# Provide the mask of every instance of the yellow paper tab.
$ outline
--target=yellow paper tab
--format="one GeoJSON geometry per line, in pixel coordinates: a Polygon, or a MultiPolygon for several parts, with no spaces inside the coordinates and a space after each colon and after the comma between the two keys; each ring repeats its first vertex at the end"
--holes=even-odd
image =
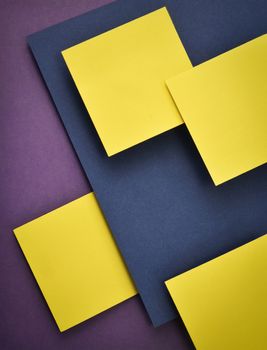
{"type": "Polygon", "coordinates": [[[110,156],[177,126],[183,123],[181,118],[165,84],[165,80],[192,67],[192,66],[166,8],[162,8],[68,49],[62,52],[63,56],[108,155],[110,156]]]}
{"type": "Polygon", "coordinates": [[[267,234],[257,239],[232,251],[178,276],[171,279],[166,282],[167,287],[195,345],[198,350],[261,350],[266,349],[267,339],[266,327],[267,323],[267,234]]]}
{"type": "Polygon", "coordinates": [[[267,36],[264,35],[202,64],[167,81],[168,87],[206,165],[215,184],[220,184],[267,162],[267,86],[266,82],[267,70],[267,36]]]}
{"type": "Polygon", "coordinates": [[[93,193],[91,193],[18,228],[14,232],[19,243],[53,315],[60,330],[63,331],[133,296],[137,293],[114,241],[103,216],[93,193]]]}

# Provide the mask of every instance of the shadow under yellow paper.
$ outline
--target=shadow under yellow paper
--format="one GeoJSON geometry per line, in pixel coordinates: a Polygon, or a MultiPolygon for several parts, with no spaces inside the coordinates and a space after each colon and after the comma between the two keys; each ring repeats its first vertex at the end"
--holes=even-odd
{"type": "Polygon", "coordinates": [[[162,8],[63,51],[63,56],[108,155],[110,156],[184,123],[165,85],[165,80],[192,67],[189,59],[177,33],[166,8],[162,8]]]}
{"type": "Polygon", "coordinates": [[[262,350],[266,348],[267,300],[267,234],[255,240],[194,269],[171,279],[166,282],[167,287],[195,345],[198,350],[262,350]]]}
{"type": "Polygon", "coordinates": [[[19,243],[60,330],[63,331],[133,296],[137,293],[103,216],[93,193],[91,193],[18,228],[14,232],[19,243]]]}

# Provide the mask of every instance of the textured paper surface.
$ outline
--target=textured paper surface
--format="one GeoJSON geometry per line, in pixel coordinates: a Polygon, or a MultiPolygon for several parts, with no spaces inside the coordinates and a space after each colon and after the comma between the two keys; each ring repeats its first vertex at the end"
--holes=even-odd
{"type": "Polygon", "coordinates": [[[17,239],[20,245],[56,321],[60,330],[63,331],[133,296],[137,293],[103,216],[93,193],[91,193],[14,230],[17,239]]]}
{"type": "Polygon", "coordinates": [[[45,85],[40,77],[39,71],[25,42],[26,35],[85,12],[108,1],[104,0],[69,0],[53,1],[33,0],[27,2],[9,1],[2,4],[0,14],[0,24],[2,35],[0,39],[2,47],[6,48],[1,51],[2,59],[0,69],[1,80],[5,88],[1,90],[1,109],[4,113],[5,118],[0,118],[1,188],[0,194],[2,206],[0,213],[1,230],[0,239],[1,290],[0,295],[1,314],[0,325],[1,350],[48,350],[86,350],[91,349],[114,350],[141,349],[145,346],[145,350],[189,350],[194,348],[181,322],[177,325],[177,321],[170,322],[159,329],[154,329],[138,296],[129,299],[81,324],[62,335],[58,330],[51,314],[32,274],[12,231],[16,227],[53,210],[89,192],[90,187],[55,109],[50,99],[45,85]]]}
{"type": "Polygon", "coordinates": [[[64,51],[63,56],[94,124],[107,153],[110,156],[134,145],[175,127],[183,123],[178,111],[165,85],[165,79],[191,68],[192,66],[166,9],[162,8],[116,28],[64,51]]]}
{"type": "Polygon", "coordinates": [[[184,125],[162,134],[113,157],[107,157],[61,54],[65,49],[166,5],[174,24],[191,59],[196,64],[233,47],[267,29],[267,23],[262,9],[266,7],[267,3],[260,1],[246,1],[245,11],[241,11],[244,7],[244,2],[220,1],[203,1],[199,3],[187,0],[175,1],[165,1],[121,0],[101,9],[44,30],[29,37],[30,46],[77,154],[94,190],[98,200],[154,325],[160,325],[178,316],[164,283],[169,278],[183,272],[247,242],[266,232],[267,222],[266,210],[267,184],[266,164],[219,187],[215,187],[184,125]]]}
{"type": "Polygon", "coordinates": [[[202,64],[167,81],[167,84],[181,114],[216,185],[220,184],[258,166],[267,162],[267,106],[266,102],[267,90],[266,80],[267,70],[267,35],[264,35],[202,64]]]}
{"type": "Polygon", "coordinates": [[[267,292],[267,234],[257,239],[209,262],[178,276],[173,278],[166,282],[167,287],[184,322],[198,350],[226,350],[248,349],[263,350],[266,346],[267,302],[266,298],[267,292]]]}

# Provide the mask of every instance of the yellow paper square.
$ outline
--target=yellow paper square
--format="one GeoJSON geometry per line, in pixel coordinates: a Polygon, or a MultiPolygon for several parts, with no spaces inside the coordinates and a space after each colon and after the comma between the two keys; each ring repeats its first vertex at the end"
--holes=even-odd
{"type": "Polygon", "coordinates": [[[110,156],[177,126],[183,123],[181,118],[165,84],[165,80],[192,67],[189,59],[180,40],[166,8],[162,8],[63,51],[63,56],[108,155],[110,156]]]}
{"type": "Polygon", "coordinates": [[[93,193],[91,193],[18,228],[14,230],[17,239],[43,294],[60,330],[63,331],[125,300],[133,296],[137,293],[99,207],[93,193]]]}
{"type": "Polygon", "coordinates": [[[206,165],[215,184],[220,184],[241,174],[267,162],[267,105],[266,101],[267,91],[266,77],[267,73],[267,36],[264,35],[202,64],[167,81],[168,87],[206,165]]]}
{"type": "Polygon", "coordinates": [[[183,320],[195,345],[198,350],[261,350],[266,349],[267,336],[266,332],[267,318],[267,234],[257,239],[232,251],[167,281],[166,285],[183,320]]]}

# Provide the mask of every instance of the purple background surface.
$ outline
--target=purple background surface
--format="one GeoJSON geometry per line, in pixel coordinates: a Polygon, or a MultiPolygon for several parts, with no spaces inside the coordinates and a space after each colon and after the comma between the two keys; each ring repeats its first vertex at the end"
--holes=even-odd
{"type": "Polygon", "coordinates": [[[59,332],[34,278],[12,232],[14,228],[87,193],[91,190],[59,119],[25,41],[27,35],[61,21],[110,2],[106,0],[23,0],[0,0],[0,28],[1,32],[0,73],[1,80],[0,105],[0,248],[0,350],[43,350],[79,349],[98,350],[111,349],[118,350],[167,349],[186,350],[194,348],[186,332],[174,321],[155,330],[152,326],[138,297],[132,298],[116,307],[63,333],[59,332]]]}

